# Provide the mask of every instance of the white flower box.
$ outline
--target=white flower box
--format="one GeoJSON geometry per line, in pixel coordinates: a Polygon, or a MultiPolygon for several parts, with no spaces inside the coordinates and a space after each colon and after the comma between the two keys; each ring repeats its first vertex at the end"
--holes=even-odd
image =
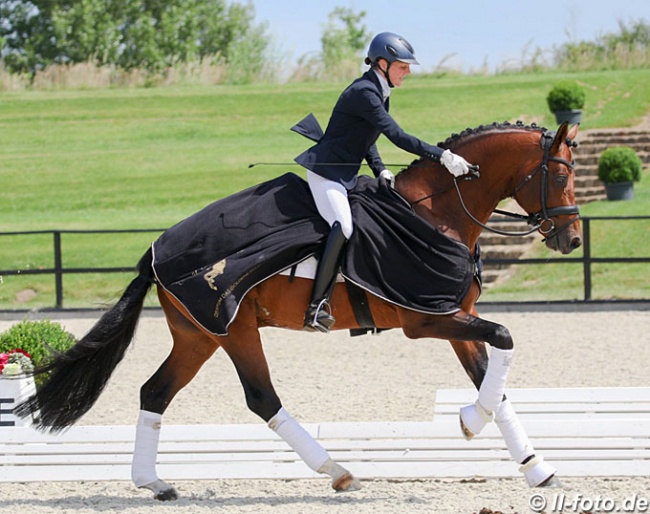
{"type": "Polygon", "coordinates": [[[0,434],[3,427],[28,426],[31,424],[31,420],[18,417],[13,414],[13,410],[15,406],[36,392],[34,381],[32,377],[8,378],[0,376],[0,434]]]}

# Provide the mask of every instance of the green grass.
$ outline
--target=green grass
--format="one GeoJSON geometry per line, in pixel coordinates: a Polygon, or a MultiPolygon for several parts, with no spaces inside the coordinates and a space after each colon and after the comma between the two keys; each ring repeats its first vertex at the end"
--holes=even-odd
{"type": "MultiPolygon", "coordinates": [[[[170,226],[214,200],[291,170],[301,174],[296,166],[259,166],[249,169],[252,162],[289,162],[311,143],[288,129],[306,114],[313,111],[324,126],[343,84],[307,84],[89,90],[0,93],[0,231],[161,228],[170,226]]],[[[578,79],[588,90],[582,125],[587,128],[635,125],[650,109],[650,70],[567,74],[507,75],[484,77],[409,77],[405,87],[395,90],[390,110],[405,130],[433,143],[465,128],[498,121],[521,119],[550,127],[556,125],[544,99],[554,83],[566,78],[578,79]]],[[[133,266],[153,237],[149,233],[126,237],[107,234],[93,238],[64,235],[64,266],[133,266]]],[[[44,236],[0,237],[0,269],[52,267],[52,244],[44,236]]],[[[52,305],[52,277],[30,276],[17,277],[5,276],[0,284],[0,308],[32,308],[52,305]],[[37,295],[25,303],[16,302],[16,293],[31,288],[37,295]]],[[[69,307],[107,301],[124,288],[127,277],[109,275],[101,280],[83,276],[65,277],[65,306],[69,307]]],[[[407,163],[413,158],[382,138],[378,145],[386,163],[407,163]]]]}

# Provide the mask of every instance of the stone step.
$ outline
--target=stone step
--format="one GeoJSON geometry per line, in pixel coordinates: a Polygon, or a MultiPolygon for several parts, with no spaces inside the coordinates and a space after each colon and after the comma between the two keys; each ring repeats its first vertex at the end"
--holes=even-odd
{"type": "Polygon", "coordinates": [[[599,159],[600,154],[579,154],[574,151],[574,158],[576,167],[576,171],[577,170],[586,166],[596,165],[597,166],[599,159]]]}
{"type": "MultiPolygon", "coordinates": [[[[587,197],[591,197],[601,195],[599,194],[604,194],[605,190],[604,185],[600,184],[596,186],[585,187],[581,187],[580,190],[581,196],[587,197]]],[[[593,197],[591,200],[593,201],[593,197]]]]}
{"type": "Polygon", "coordinates": [[[581,190],[584,188],[599,187],[603,187],[602,182],[598,179],[597,175],[589,174],[588,175],[578,176],[575,177],[575,186],[576,190],[581,190]]]}
{"type": "MultiPolygon", "coordinates": [[[[579,155],[575,155],[574,157],[576,164],[576,169],[591,166],[593,166],[596,170],[601,154],[593,155],[587,155],[583,156],[579,155]]],[[[636,151],[643,164],[650,164],[650,152],[642,152],[636,151]]]]}
{"type": "Polygon", "coordinates": [[[498,281],[503,275],[502,270],[488,269],[486,266],[481,273],[482,282],[484,287],[491,285],[498,281]]]}
{"type": "MultiPolygon", "coordinates": [[[[524,245],[526,246],[531,243],[536,239],[535,235],[519,236],[507,236],[491,233],[486,230],[484,230],[479,238],[479,242],[482,247],[490,245],[524,245]]],[[[528,226],[524,223],[519,224],[510,224],[504,229],[512,232],[519,231],[524,231],[524,228],[528,226]]],[[[493,227],[493,224],[488,225],[493,227]]]]}
{"type": "Polygon", "coordinates": [[[575,170],[575,176],[578,177],[597,176],[598,168],[597,164],[590,164],[582,166],[577,166],[575,170]]]}
{"type": "Polygon", "coordinates": [[[633,139],[605,139],[601,140],[590,140],[579,144],[578,148],[582,151],[591,153],[595,153],[602,150],[599,148],[606,147],[629,146],[642,151],[648,151],[650,147],[650,142],[633,139]]]}
{"type": "Polygon", "coordinates": [[[585,188],[579,191],[576,191],[576,204],[580,205],[594,201],[597,201],[606,199],[606,193],[604,187],[598,188],[585,188]]]}
{"type": "Polygon", "coordinates": [[[592,143],[612,142],[625,142],[650,143],[650,132],[635,132],[633,133],[590,133],[585,136],[587,137],[579,137],[577,140],[579,145],[583,144],[583,142],[592,143]]]}
{"type": "Polygon", "coordinates": [[[574,151],[574,157],[591,156],[595,156],[599,157],[604,150],[611,147],[625,146],[633,148],[642,160],[646,159],[650,153],[650,143],[641,145],[629,144],[617,144],[610,142],[604,142],[600,143],[595,143],[587,147],[580,150],[576,149],[574,151]]]}
{"type": "Polygon", "coordinates": [[[619,128],[605,128],[585,130],[580,133],[578,137],[591,137],[614,136],[628,135],[633,136],[646,135],[650,135],[650,129],[646,127],[621,127],[619,128]]]}
{"type": "Polygon", "coordinates": [[[481,257],[484,259],[488,258],[493,259],[518,259],[528,248],[528,244],[507,244],[503,245],[490,245],[481,247],[481,257]]]}

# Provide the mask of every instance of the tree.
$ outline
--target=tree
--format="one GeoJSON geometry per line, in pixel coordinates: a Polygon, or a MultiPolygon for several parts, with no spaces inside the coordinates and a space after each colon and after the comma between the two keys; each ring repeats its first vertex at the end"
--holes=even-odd
{"type": "Polygon", "coordinates": [[[93,62],[99,65],[110,64],[126,69],[141,68],[154,72],[158,72],[173,64],[218,56],[227,63],[233,48],[247,41],[256,49],[265,50],[269,40],[263,28],[254,26],[254,9],[251,3],[226,5],[226,0],[87,0],[0,0],[0,39],[4,63],[11,72],[34,72],[51,64],[93,62]]]}
{"type": "Polygon", "coordinates": [[[321,38],[322,57],[327,77],[344,78],[348,75],[357,73],[363,56],[362,52],[369,43],[371,36],[366,27],[361,23],[366,15],[366,11],[355,12],[350,8],[338,6],[328,16],[328,20],[321,38]]]}

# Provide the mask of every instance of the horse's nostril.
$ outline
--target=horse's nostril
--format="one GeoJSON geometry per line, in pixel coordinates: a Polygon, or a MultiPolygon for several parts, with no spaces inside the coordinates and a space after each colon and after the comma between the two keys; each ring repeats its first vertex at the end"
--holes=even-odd
{"type": "Polygon", "coordinates": [[[572,238],[570,245],[572,249],[576,249],[580,247],[582,244],[582,242],[581,237],[577,237],[579,236],[572,238]]]}

